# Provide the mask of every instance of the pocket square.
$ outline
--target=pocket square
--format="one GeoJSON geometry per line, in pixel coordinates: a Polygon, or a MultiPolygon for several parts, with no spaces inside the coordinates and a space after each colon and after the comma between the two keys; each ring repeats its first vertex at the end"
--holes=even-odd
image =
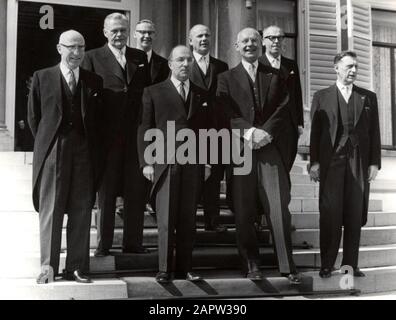
{"type": "Polygon", "coordinates": [[[93,96],[95,97],[99,94],[96,92],[92,94],[94,95],[93,96]]]}
{"type": "Polygon", "coordinates": [[[203,102],[205,103],[202,103],[202,107],[207,107],[207,102],[203,102]]]}
{"type": "Polygon", "coordinates": [[[291,75],[295,74],[293,69],[292,71],[291,69],[290,75],[291,75]]]}
{"type": "Polygon", "coordinates": [[[144,64],[139,64],[138,67],[144,67],[144,64]]]}

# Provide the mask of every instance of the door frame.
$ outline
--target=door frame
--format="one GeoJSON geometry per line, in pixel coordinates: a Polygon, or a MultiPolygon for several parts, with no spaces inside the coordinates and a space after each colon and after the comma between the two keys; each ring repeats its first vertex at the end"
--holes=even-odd
{"type": "MultiPolygon", "coordinates": [[[[134,30],[135,22],[140,18],[140,0],[7,0],[7,29],[6,52],[6,71],[5,92],[6,96],[5,103],[5,125],[12,139],[15,140],[15,109],[16,87],[16,71],[17,47],[18,11],[19,2],[23,2],[44,3],[50,5],[61,5],[89,7],[107,9],[121,10],[126,12],[130,22],[130,30],[134,30]]],[[[130,45],[132,40],[130,36],[128,45],[130,45]]]]}

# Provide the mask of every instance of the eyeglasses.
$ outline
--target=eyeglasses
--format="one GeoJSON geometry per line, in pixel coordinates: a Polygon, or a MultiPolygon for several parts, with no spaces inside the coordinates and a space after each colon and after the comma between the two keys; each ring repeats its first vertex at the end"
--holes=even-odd
{"type": "Polygon", "coordinates": [[[269,39],[271,42],[275,42],[275,40],[278,40],[279,42],[283,41],[284,37],[285,36],[266,36],[265,39],[269,39]]]}
{"type": "Polygon", "coordinates": [[[85,45],[65,45],[61,43],[60,44],[60,45],[66,48],[70,51],[76,51],[76,50],[80,51],[85,49],[85,45]]]}
{"type": "Polygon", "coordinates": [[[150,36],[156,33],[154,32],[156,31],[152,31],[138,30],[134,30],[137,32],[141,34],[141,35],[148,34],[150,36]]]}

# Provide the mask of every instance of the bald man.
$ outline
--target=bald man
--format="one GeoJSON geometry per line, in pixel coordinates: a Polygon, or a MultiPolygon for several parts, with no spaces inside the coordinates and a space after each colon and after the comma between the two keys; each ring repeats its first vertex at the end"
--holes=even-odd
{"type": "Polygon", "coordinates": [[[33,200],[35,209],[39,212],[41,267],[42,271],[37,280],[38,285],[51,282],[58,273],[63,219],[65,212],[68,216],[67,231],[67,249],[66,268],[64,276],[67,280],[74,280],[81,283],[90,283],[90,279],[85,274],[89,268],[89,242],[91,214],[99,174],[97,169],[99,130],[101,126],[100,98],[103,85],[100,77],[81,68],[80,65],[84,55],[85,41],[82,35],[76,31],[70,30],[61,34],[57,48],[61,58],[61,64],[34,72],[28,104],[28,123],[35,138],[33,160],[33,200]]]}
{"type": "Polygon", "coordinates": [[[232,130],[240,130],[241,139],[245,139],[252,146],[252,150],[247,150],[243,152],[252,152],[252,171],[245,175],[232,175],[232,196],[235,215],[237,240],[238,248],[246,273],[246,277],[252,280],[260,280],[264,278],[260,270],[259,245],[254,225],[254,221],[257,215],[257,200],[258,198],[268,216],[279,266],[280,273],[288,278],[292,284],[299,284],[301,280],[293,261],[290,228],[290,213],[288,207],[290,196],[287,172],[283,163],[282,156],[273,141],[282,133],[283,127],[288,115],[287,105],[288,101],[288,94],[281,78],[270,68],[258,62],[261,45],[261,38],[257,30],[250,28],[245,28],[238,33],[236,47],[241,59],[241,64],[219,76],[217,92],[218,99],[231,118],[230,124],[232,130]]]}

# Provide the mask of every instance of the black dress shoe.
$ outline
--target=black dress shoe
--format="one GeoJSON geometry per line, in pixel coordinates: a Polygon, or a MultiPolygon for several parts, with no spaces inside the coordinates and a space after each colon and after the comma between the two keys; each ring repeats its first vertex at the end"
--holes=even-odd
{"type": "Polygon", "coordinates": [[[187,272],[186,277],[185,275],[185,279],[192,282],[201,281],[202,279],[202,277],[192,272],[187,272]]]}
{"type": "Polygon", "coordinates": [[[319,276],[322,278],[330,278],[332,274],[332,270],[329,268],[321,268],[319,272],[319,276]]]}
{"type": "Polygon", "coordinates": [[[353,273],[354,277],[365,277],[365,275],[359,268],[355,268],[353,273]]]}
{"type": "Polygon", "coordinates": [[[167,272],[158,272],[155,278],[155,280],[159,283],[167,283],[171,282],[171,274],[167,272]]]}
{"type": "Polygon", "coordinates": [[[43,272],[37,277],[36,282],[38,284],[48,284],[46,283],[54,282],[54,278],[53,274],[47,271],[45,272],[43,272]]]}
{"type": "Polygon", "coordinates": [[[96,249],[94,255],[96,257],[102,257],[109,256],[110,254],[110,250],[108,249],[96,249]]]}
{"type": "Polygon", "coordinates": [[[246,278],[251,280],[256,281],[263,280],[264,278],[264,277],[261,271],[257,270],[255,271],[251,271],[246,274],[246,278]]]}
{"type": "Polygon", "coordinates": [[[80,270],[76,270],[73,272],[67,272],[65,276],[65,279],[71,281],[75,281],[79,283],[90,283],[92,282],[90,278],[86,276],[84,276],[80,270]]]}
{"type": "Polygon", "coordinates": [[[302,281],[301,277],[299,273],[290,273],[288,274],[283,274],[281,275],[285,277],[289,280],[290,284],[301,284],[302,282],[302,281]]]}
{"type": "Polygon", "coordinates": [[[145,254],[150,252],[149,250],[142,246],[137,246],[139,247],[134,247],[123,249],[123,253],[130,253],[141,254],[145,254]]]}

